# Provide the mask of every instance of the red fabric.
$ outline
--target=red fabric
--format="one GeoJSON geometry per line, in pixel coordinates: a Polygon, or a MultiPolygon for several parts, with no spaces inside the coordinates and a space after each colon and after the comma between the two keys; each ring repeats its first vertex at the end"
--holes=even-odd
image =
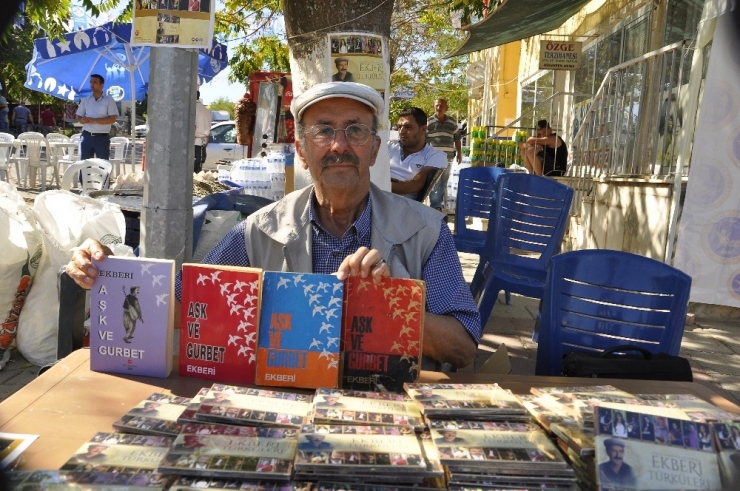
{"type": "Polygon", "coordinates": [[[47,110],[42,111],[40,115],[41,117],[43,126],[54,126],[54,116],[55,118],[54,112],[49,109],[45,109],[47,110]]]}

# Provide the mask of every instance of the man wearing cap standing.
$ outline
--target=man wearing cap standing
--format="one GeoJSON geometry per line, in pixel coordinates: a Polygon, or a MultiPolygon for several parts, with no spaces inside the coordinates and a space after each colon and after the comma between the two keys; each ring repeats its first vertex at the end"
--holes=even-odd
{"type": "MultiPolygon", "coordinates": [[[[425,317],[422,368],[439,370],[444,362],[459,368],[472,362],[481,333],[480,316],[464,279],[452,236],[440,213],[424,205],[381,190],[370,182],[370,168],[375,162],[381,141],[377,135],[378,115],[384,108],[384,101],[376,91],[362,84],[330,82],[313,86],[291,102],[291,111],[296,117],[296,153],[304,168],[310,171],[313,183],[254,213],[234,227],[204,259],[203,263],[262,268],[266,270],[334,274],[341,280],[353,275],[377,280],[390,276],[423,279],[427,286],[427,313],[425,317]]],[[[96,241],[87,241],[76,252],[66,267],[67,272],[79,285],[89,288],[98,272],[89,258],[103,258],[107,251],[96,241]]],[[[175,290],[179,298],[179,275],[175,290]]]]}
{"type": "Polygon", "coordinates": [[[604,443],[609,460],[600,464],[599,465],[600,483],[602,486],[607,485],[611,485],[619,487],[635,487],[636,481],[631,466],[623,462],[625,447],[625,441],[614,438],[607,438],[604,443]]]}
{"type": "Polygon", "coordinates": [[[90,78],[91,95],[81,100],[76,112],[79,122],[83,124],[80,142],[80,159],[86,159],[95,157],[108,160],[110,156],[110,132],[111,126],[116,120],[118,116],[118,110],[114,100],[103,93],[104,79],[101,75],[93,74],[90,78]]]}
{"type": "Polygon", "coordinates": [[[348,66],[349,60],[344,57],[339,57],[334,60],[337,71],[332,77],[332,81],[339,82],[354,82],[352,73],[348,71],[348,66]]]}

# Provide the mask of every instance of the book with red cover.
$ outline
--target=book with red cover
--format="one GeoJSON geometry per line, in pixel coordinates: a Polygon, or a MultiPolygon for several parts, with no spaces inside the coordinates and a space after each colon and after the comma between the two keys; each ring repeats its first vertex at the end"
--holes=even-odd
{"type": "Polygon", "coordinates": [[[258,346],[258,363],[255,383],[262,385],[313,388],[333,388],[338,386],[340,335],[344,284],[333,275],[280,272],[264,272],[262,306],[258,346]]]}
{"type": "Polygon", "coordinates": [[[91,289],[90,324],[90,368],[94,371],[165,378],[172,370],[172,358],[174,326],[174,260],[111,256],[99,261],[93,261],[100,272],[91,289]]]}
{"type": "Polygon", "coordinates": [[[260,303],[262,284],[261,269],[199,264],[184,264],[182,270],[182,289],[179,368],[180,375],[233,384],[253,384],[256,364],[257,329],[260,313],[260,303]]]}
{"type": "Polygon", "coordinates": [[[422,336],[424,323],[426,286],[423,281],[403,278],[383,278],[376,286],[370,278],[350,277],[345,282],[345,302],[342,326],[342,358],[341,387],[345,389],[366,390],[378,390],[380,386],[392,391],[403,392],[403,383],[415,381],[419,374],[422,352],[422,336]]]}

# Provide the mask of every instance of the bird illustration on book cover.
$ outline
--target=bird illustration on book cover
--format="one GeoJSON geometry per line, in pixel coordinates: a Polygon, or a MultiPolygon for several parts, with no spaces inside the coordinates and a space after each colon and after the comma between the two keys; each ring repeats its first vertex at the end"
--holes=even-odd
{"type": "Polygon", "coordinates": [[[423,325],[425,308],[425,283],[420,280],[397,278],[383,278],[377,285],[369,278],[351,277],[346,280],[342,340],[343,360],[341,382],[344,389],[377,390],[380,384],[387,390],[402,391],[404,382],[412,382],[418,377],[421,358],[423,325]]]}
{"type": "Polygon", "coordinates": [[[312,388],[325,387],[333,388],[338,385],[340,336],[344,284],[333,275],[277,272],[265,272],[263,277],[264,291],[259,335],[258,362],[256,384],[312,388]]]}
{"type": "Polygon", "coordinates": [[[172,356],[172,337],[174,306],[172,302],[174,271],[174,261],[131,257],[110,257],[102,261],[93,261],[100,272],[91,290],[91,369],[97,371],[166,377],[170,373],[172,356]]]}
{"type": "Polygon", "coordinates": [[[184,264],[182,272],[182,295],[179,375],[235,384],[253,384],[256,364],[257,325],[259,317],[261,286],[261,270],[256,268],[223,267],[210,265],[184,264]]]}

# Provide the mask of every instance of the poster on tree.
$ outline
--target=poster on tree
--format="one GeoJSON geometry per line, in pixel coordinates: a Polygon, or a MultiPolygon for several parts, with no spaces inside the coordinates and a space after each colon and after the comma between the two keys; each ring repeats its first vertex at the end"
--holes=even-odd
{"type": "Polygon", "coordinates": [[[134,0],[133,23],[131,45],[149,46],[168,46],[182,48],[210,48],[212,43],[214,24],[214,0],[134,0]]]}
{"type": "Polygon", "coordinates": [[[362,83],[377,90],[384,99],[387,77],[387,65],[383,58],[382,37],[359,32],[352,32],[348,33],[333,33],[329,35],[330,63],[331,81],[338,81],[362,83]]]}

